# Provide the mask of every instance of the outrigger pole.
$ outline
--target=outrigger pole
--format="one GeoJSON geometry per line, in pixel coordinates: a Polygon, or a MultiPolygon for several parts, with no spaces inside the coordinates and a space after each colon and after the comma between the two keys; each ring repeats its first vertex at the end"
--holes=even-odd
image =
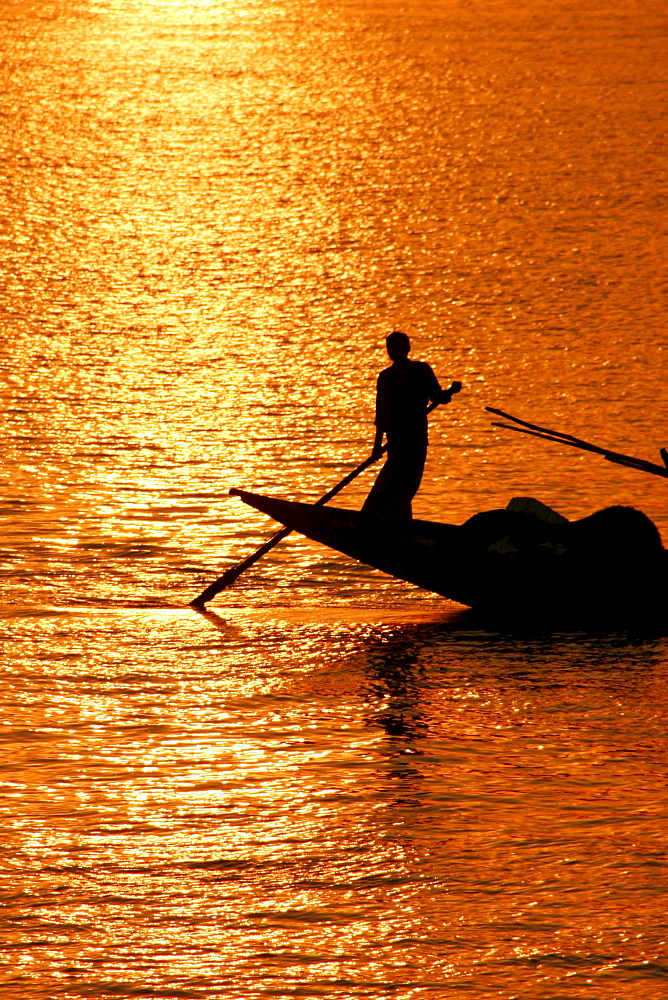
{"type": "Polygon", "coordinates": [[[652,463],[645,460],[623,454],[595,445],[573,436],[559,431],[552,430],[527,422],[502,411],[491,407],[485,407],[486,411],[503,418],[512,421],[519,426],[493,421],[491,425],[513,431],[527,434],[601,455],[605,459],[611,462],[663,477],[668,479],[668,450],[661,448],[660,453],[663,462],[663,466],[652,463]]]}
{"type": "MultiPolygon", "coordinates": [[[[225,573],[206,588],[200,595],[190,602],[190,606],[197,610],[202,611],[206,603],[214,598],[218,593],[234,584],[240,575],[274,547],[284,538],[291,533],[292,529],[285,527],[279,530],[264,543],[253,553],[230,568],[225,573]]],[[[350,483],[360,474],[377,461],[380,456],[386,452],[388,445],[384,445],[377,457],[370,456],[346,476],[336,485],[315,502],[314,506],[321,506],[327,503],[350,483]]],[[[449,389],[444,391],[442,399],[431,404],[427,409],[427,413],[431,412],[442,403],[449,402],[452,396],[460,391],[462,387],[460,382],[453,382],[449,389]]],[[[231,488],[230,495],[236,495],[239,491],[231,488]]]]}

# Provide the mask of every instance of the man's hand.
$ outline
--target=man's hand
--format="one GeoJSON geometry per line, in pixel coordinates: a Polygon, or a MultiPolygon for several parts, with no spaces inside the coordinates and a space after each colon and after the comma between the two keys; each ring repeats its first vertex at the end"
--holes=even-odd
{"type": "Polygon", "coordinates": [[[442,391],[441,404],[444,405],[450,402],[453,395],[460,392],[462,388],[462,382],[454,381],[449,388],[442,391]]]}
{"type": "Polygon", "coordinates": [[[382,445],[384,434],[384,429],[376,424],[375,434],[370,458],[372,462],[377,461],[383,453],[383,449],[382,445]]]}

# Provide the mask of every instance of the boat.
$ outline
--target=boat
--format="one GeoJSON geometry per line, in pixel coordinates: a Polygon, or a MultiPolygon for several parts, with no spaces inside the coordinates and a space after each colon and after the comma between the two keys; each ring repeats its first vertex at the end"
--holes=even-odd
{"type": "Polygon", "coordinates": [[[368,566],[470,608],[486,612],[519,613],[536,617],[570,614],[593,616],[665,615],[668,604],[668,556],[656,526],[644,513],[631,507],[613,506],[572,522],[534,498],[513,498],[505,509],[480,512],[459,525],[416,519],[387,519],[347,509],[297,502],[234,489],[229,492],[286,527],[368,566]]]}

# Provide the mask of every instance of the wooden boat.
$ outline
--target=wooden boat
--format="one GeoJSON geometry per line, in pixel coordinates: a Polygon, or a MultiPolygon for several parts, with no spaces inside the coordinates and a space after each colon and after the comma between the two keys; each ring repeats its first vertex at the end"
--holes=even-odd
{"type": "Polygon", "coordinates": [[[394,520],[371,517],[356,511],[295,502],[232,489],[242,501],[290,529],[376,569],[467,606],[484,611],[523,613],[535,616],[574,613],[581,615],[663,615],[668,607],[668,556],[654,523],[641,512],[629,507],[611,507],[571,523],[533,498],[513,499],[506,509],[479,513],[460,526],[422,520],[394,520]]]}

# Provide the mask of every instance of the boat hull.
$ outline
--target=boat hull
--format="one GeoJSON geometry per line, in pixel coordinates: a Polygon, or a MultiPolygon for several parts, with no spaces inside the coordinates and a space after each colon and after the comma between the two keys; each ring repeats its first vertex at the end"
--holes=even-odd
{"type": "Polygon", "coordinates": [[[627,514],[605,517],[606,511],[587,519],[551,526],[515,518],[507,511],[486,512],[461,526],[420,520],[383,519],[344,509],[312,505],[235,490],[234,495],[288,528],[389,575],[472,608],[545,616],[567,612],[591,614],[663,614],[668,602],[668,557],[650,520],[629,508],[610,508],[627,514]],[[642,520],[641,529],[651,535],[640,544],[629,535],[629,523],[638,531],[633,515],[642,520]],[[516,542],[523,533],[523,543],[516,542]]]}
{"type": "Polygon", "coordinates": [[[462,563],[465,555],[461,530],[456,526],[425,521],[394,521],[368,517],[358,512],[339,508],[324,507],[267,497],[235,490],[234,494],[246,503],[284,525],[313,540],[383,572],[466,605],[471,605],[473,597],[462,563]]]}

